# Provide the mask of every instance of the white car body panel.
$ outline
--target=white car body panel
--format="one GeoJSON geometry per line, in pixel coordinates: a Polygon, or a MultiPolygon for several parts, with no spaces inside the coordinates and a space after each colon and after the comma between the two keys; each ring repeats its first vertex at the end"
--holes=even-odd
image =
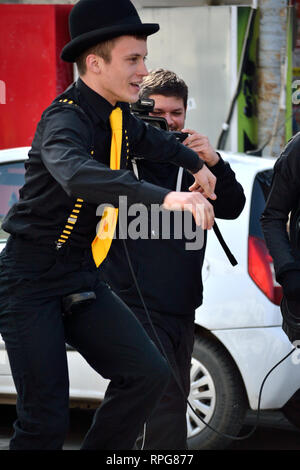
{"type": "Polygon", "coordinates": [[[0,150],[0,164],[13,161],[20,161],[24,160],[28,158],[28,153],[30,149],[30,147],[16,147],[18,148],[13,148],[2,150],[0,150]]]}
{"type": "MultiPolygon", "coordinates": [[[[231,354],[237,365],[244,382],[251,409],[256,410],[258,406],[258,400],[260,388],[265,377],[272,367],[293,349],[287,337],[284,333],[281,327],[270,327],[266,328],[250,328],[221,330],[213,331],[213,333],[221,342],[231,354]]],[[[288,358],[273,371],[267,379],[263,388],[260,409],[280,409],[299,388],[300,380],[300,369],[297,356],[292,355],[288,358]]]]}

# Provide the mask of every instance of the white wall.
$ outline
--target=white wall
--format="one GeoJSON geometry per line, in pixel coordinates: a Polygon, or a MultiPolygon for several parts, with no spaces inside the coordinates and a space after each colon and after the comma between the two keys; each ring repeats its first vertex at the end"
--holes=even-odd
{"type": "Polygon", "coordinates": [[[189,108],[186,125],[207,135],[211,142],[215,146],[224,120],[227,114],[231,97],[232,82],[231,73],[231,8],[224,6],[213,7],[146,8],[139,10],[143,22],[152,22],[160,24],[160,31],[148,38],[148,56],[147,65],[149,69],[160,67],[166,68],[175,72],[184,79],[189,87],[189,108]]]}

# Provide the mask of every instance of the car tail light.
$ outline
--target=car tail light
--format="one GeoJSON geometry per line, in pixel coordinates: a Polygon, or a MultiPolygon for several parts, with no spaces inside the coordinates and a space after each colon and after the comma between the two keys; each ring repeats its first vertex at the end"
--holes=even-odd
{"type": "Polygon", "coordinates": [[[274,271],[273,260],[269,253],[264,240],[255,236],[249,236],[248,243],[248,271],[251,278],[260,289],[274,304],[279,305],[282,297],[282,290],[281,286],[277,284],[274,271]]]}

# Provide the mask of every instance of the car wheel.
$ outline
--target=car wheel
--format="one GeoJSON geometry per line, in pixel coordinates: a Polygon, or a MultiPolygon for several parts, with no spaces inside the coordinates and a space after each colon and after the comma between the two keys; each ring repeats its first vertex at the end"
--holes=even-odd
{"type": "MultiPolygon", "coordinates": [[[[191,381],[189,402],[205,422],[221,433],[237,436],[243,424],[247,406],[243,383],[237,370],[230,356],[224,348],[212,340],[202,337],[196,337],[191,366],[191,381]]],[[[219,449],[226,448],[232,441],[228,438],[216,433],[205,425],[188,405],[187,413],[188,445],[189,449],[219,449]]]]}

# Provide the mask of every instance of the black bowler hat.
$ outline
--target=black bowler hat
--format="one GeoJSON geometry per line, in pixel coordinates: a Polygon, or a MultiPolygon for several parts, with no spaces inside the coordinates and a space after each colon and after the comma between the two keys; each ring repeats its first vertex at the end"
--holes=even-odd
{"type": "Polygon", "coordinates": [[[71,40],[62,50],[61,57],[64,61],[73,62],[87,49],[103,41],[124,35],[136,34],[151,35],[159,30],[159,24],[142,24],[139,16],[134,6],[130,0],[79,0],[72,9],[69,18],[69,28],[71,40]]]}

